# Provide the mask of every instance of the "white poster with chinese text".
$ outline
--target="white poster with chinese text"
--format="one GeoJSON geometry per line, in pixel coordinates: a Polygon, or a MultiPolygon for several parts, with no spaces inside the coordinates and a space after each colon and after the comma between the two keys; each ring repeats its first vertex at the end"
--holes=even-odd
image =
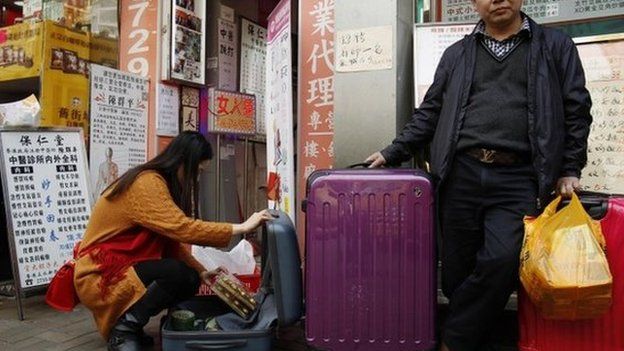
{"type": "Polygon", "coordinates": [[[15,253],[13,259],[18,269],[20,286],[25,289],[48,284],[62,264],[73,257],[73,249],[76,242],[82,240],[91,211],[86,154],[84,140],[81,130],[75,129],[49,130],[41,129],[32,131],[18,130],[0,130],[0,141],[3,164],[2,177],[4,188],[4,199],[8,217],[7,222],[14,241],[15,253]]]}
{"type": "Polygon", "coordinates": [[[92,180],[93,200],[97,199],[100,195],[112,182],[129,169],[146,162],[147,158],[148,91],[149,85],[149,80],[140,76],[98,65],[91,65],[91,77],[90,170],[92,180]]]}
{"type": "Polygon", "coordinates": [[[429,87],[433,82],[434,74],[444,51],[454,43],[460,40],[466,35],[471,33],[475,25],[455,24],[423,25],[416,24],[414,28],[414,61],[415,107],[419,106],[423,99],[425,94],[429,87]]]}
{"type": "Polygon", "coordinates": [[[159,83],[158,113],[157,118],[157,135],[174,137],[179,134],[180,102],[179,90],[178,86],[159,83]]]}
{"type": "Polygon", "coordinates": [[[257,134],[262,135],[266,134],[264,119],[265,107],[266,71],[266,56],[267,36],[266,29],[242,17],[241,24],[241,52],[240,75],[240,91],[244,93],[255,95],[257,116],[256,123],[256,128],[257,134]]]}
{"type": "Polygon", "coordinates": [[[237,62],[238,35],[234,23],[220,18],[218,20],[218,45],[219,49],[218,54],[219,79],[218,84],[218,88],[224,90],[237,91],[237,81],[238,77],[237,70],[237,62]]]}
{"type": "Polygon", "coordinates": [[[267,151],[268,188],[269,206],[284,211],[295,223],[295,212],[294,149],[293,120],[291,22],[290,0],[282,0],[269,16],[268,27],[267,62],[266,115],[267,151]]]}
{"type": "Polygon", "coordinates": [[[336,65],[335,70],[338,72],[348,72],[367,71],[391,69],[393,61],[393,33],[392,26],[382,26],[378,27],[374,27],[351,30],[336,31],[336,65]]]}

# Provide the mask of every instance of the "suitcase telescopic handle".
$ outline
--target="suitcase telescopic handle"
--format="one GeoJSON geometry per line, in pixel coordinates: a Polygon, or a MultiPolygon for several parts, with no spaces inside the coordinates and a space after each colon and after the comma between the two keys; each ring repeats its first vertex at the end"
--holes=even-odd
{"type": "Polygon", "coordinates": [[[190,341],[185,343],[186,349],[197,350],[224,350],[238,348],[243,347],[247,345],[247,340],[241,339],[234,340],[214,341],[190,341]]]}

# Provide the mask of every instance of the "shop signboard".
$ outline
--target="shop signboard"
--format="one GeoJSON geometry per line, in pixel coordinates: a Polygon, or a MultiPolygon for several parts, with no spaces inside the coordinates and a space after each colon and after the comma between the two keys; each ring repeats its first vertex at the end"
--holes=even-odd
{"type": "Polygon", "coordinates": [[[261,136],[266,134],[264,121],[265,111],[265,99],[266,55],[266,46],[267,34],[265,28],[245,18],[241,18],[241,47],[240,72],[240,91],[244,93],[255,95],[257,115],[256,124],[256,133],[261,136]]]}
{"type": "Polygon", "coordinates": [[[12,264],[17,293],[19,316],[23,319],[21,304],[22,291],[47,285],[61,265],[73,257],[74,244],[82,239],[89,219],[91,207],[86,153],[82,129],[76,128],[16,128],[0,130],[0,154],[2,162],[2,181],[8,233],[12,264]]]}
{"type": "Polygon", "coordinates": [[[254,135],[256,131],[255,123],[256,115],[255,97],[251,95],[227,91],[211,88],[208,93],[208,106],[209,116],[208,114],[209,127],[208,131],[212,133],[222,133],[244,135],[254,135]]]}

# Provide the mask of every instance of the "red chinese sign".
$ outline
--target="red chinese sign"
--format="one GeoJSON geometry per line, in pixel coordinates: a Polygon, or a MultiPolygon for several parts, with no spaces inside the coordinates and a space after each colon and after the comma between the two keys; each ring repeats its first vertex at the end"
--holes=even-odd
{"type": "MultiPolygon", "coordinates": [[[[300,38],[301,64],[300,68],[299,111],[298,124],[299,132],[297,176],[297,190],[299,203],[303,198],[305,193],[306,179],[314,170],[332,168],[334,160],[333,138],[334,130],[334,35],[335,31],[334,0],[300,1],[300,38]]],[[[300,213],[297,225],[299,233],[304,234],[304,216],[300,213]]]]}
{"type": "Polygon", "coordinates": [[[212,88],[209,91],[208,113],[209,127],[208,131],[212,133],[226,133],[252,135],[256,133],[256,126],[255,122],[256,116],[256,111],[255,96],[251,95],[220,90],[212,88]]]}

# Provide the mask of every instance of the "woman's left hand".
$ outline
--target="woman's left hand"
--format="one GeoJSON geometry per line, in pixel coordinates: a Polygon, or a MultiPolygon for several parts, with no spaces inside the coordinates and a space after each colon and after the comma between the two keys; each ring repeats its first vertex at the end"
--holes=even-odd
{"type": "Polygon", "coordinates": [[[209,271],[204,271],[200,274],[200,278],[207,284],[210,284],[212,280],[213,279],[219,274],[223,272],[227,274],[227,270],[223,267],[218,267],[217,269],[209,271]]]}

